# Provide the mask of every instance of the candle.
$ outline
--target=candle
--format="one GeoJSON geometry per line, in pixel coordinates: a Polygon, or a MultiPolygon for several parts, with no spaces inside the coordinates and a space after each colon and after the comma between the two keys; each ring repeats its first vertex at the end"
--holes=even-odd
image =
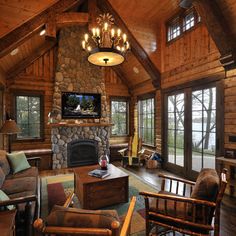
{"type": "Polygon", "coordinates": [[[123,34],[123,40],[125,43],[127,39],[127,35],[125,34],[123,34]]]}
{"type": "Polygon", "coordinates": [[[91,50],[91,46],[88,46],[87,49],[90,53],[91,50]]]}
{"type": "Polygon", "coordinates": [[[99,28],[96,28],[96,36],[99,37],[100,33],[100,32],[99,28]]]}

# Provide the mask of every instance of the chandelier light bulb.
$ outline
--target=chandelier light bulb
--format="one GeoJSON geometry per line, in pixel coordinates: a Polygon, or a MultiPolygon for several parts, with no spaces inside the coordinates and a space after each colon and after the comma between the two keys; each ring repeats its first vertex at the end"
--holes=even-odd
{"type": "Polygon", "coordinates": [[[129,47],[129,42],[126,42],[126,48],[128,51],[129,47]]]}
{"type": "Polygon", "coordinates": [[[86,43],[83,39],[82,43],[82,47],[84,50],[86,46],[85,45],[86,43]]]}
{"type": "Polygon", "coordinates": [[[118,48],[116,49],[120,51],[121,50],[120,46],[115,47],[118,48]]]}
{"type": "Polygon", "coordinates": [[[92,50],[90,45],[89,47],[88,45],[87,50],[90,52],[92,50]]]}
{"type": "Polygon", "coordinates": [[[121,30],[119,28],[117,31],[117,35],[119,38],[121,34],[121,30]]]}
{"type": "Polygon", "coordinates": [[[108,23],[106,21],[104,24],[104,30],[107,31],[108,27],[108,23]]]}
{"type": "Polygon", "coordinates": [[[127,35],[125,34],[123,34],[123,38],[124,44],[127,40],[127,35]]]}
{"type": "Polygon", "coordinates": [[[96,36],[99,37],[100,35],[100,29],[98,28],[96,28],[96,36]]]}
{"type": "Polygon", "coordinates": [[[113,39],[115,35],[115,31],[112,27],[111,32],[111,36],[113,39]]]}
{"type": "Polygon", "coordinates": [[[88,38],[89,38],[88,34],[85,34],[84,36],[85,42],[88,42],[88,38]]]}
{"type": "Polygon", "coordinates": [[[92,30],[93,37],[95,37],[96,31],[95,27],[94,29],[93,27],[92,30]]]}

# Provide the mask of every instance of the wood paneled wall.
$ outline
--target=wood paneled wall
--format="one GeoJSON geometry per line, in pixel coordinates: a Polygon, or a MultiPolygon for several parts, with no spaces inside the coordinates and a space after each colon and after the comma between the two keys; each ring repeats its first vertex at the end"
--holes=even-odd
{"type": "MultiPolygon", "coordinates": [[[[129,89],[119,77],[111,68],[105,67],[103,70],[105,78],[105,84],[106,92],[108,99],[107,98],[109,109],[109,114],[111,109],[110,104],[110,99],[112,96],[119,97],[129,97],[131,96],[129,90],[129,89]]],[[[111,135],[110,144],[120,143],[124,143],[128,142],[128,137],[123,136],[121,137],[116,137],[112,136],[111,135]]]]}
{"type": "Polygon", "coordinates": [[[229,136],[236,136],[236,69],[234,70],[228,71],[226,74],[226,78],[224,81],[224,85],[225,85],[224,89],[225,93],[224,105],[225,109],[225,114],[224,121],[225,125],[224,126],[225,148],[231,148],[236,149],[236,143],[234,142],[230,142],[229,140],[229,136]]]}
{"type": "Polygon", "coordinates": [[[44,141],[37,141],[31,142],[27,141],[15,142],[13,144],[13,150],[33,149],[42,148],[51,148],[51,132],[49,126],[47,126],[48,114],[52,108],[52,97],[54,86],[54,78],[55,60],[55,56],[56,48],[53,48],[47,52],[42,56],[36,60],[23,71],[18,75],[14,78],[8,80],[7,83],[6,98],[7,96],[6,103],[6,110],[12,114],[14,114],[13,107],[13,98],[14,92],[19,91],[29,91],[34,92],[41,91],[44,95],[44,141]]]}

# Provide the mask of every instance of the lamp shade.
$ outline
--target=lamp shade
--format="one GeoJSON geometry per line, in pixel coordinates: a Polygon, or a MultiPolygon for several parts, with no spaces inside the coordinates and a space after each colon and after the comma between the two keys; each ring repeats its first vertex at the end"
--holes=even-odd
{"type": "Polygon", "coordinates": [[[19,128],[14,120],[9,119],[8,121],[7,119],[0,130],[0,133],[7,134],[14,134],[19,133],[21,132],[20,128],[19,128]]]}

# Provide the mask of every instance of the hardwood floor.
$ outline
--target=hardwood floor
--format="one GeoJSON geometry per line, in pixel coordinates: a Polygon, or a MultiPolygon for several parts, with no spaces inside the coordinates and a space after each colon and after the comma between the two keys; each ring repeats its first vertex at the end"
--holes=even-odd
{"type": "MultiPolygon", "coordinates": [[[[222,205],[221,212],[221,231],[220,236],[236,236],[236,199],[228,198],[230,197],[225,197],[222,205]]],[[[148,169],[144,167],[132,166],[134,167],[127,167],[128,170],[140,177],[147,182],[157,187],[158,188],[160,188],[161,180],[158,176],[160,173],[172,175],[168,172],[163,170],[157,169],[148,169]]],[[[63,169],[59,170],[40,171],[40,176],[48,176],[60,174],[65,174],[73,172],[73,169],[63,169]]],[[[121,166],[119,162],[114,162],[113,164],[117,166],[121,166]]]]}

